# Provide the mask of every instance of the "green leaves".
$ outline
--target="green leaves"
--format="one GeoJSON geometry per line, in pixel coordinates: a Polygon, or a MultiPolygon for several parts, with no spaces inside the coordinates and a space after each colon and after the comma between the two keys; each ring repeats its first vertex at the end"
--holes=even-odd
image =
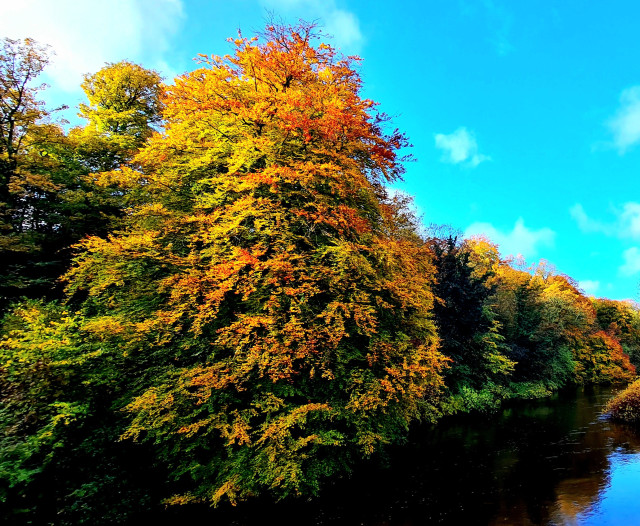
{"type": "Polygon", "coordinates": [[[12,254],[3,284],[6,303],[17,296],[6,291],[12,284],[31,295],[54,294],[52,283],[70,262],[71,244],[78,242],[72,267],[65,275],[67,305],[29,301],[17,305],[5,319],[0,351],[0,489],[8,500],[22,494],[71,524],[99,516],[123,524],[141,501],[175,504],[232,502],[266,493],[276,498],[317,494],[327,477],[348,473],[354,462],[404,440],[412,423],[459,411],[494,410],[504,399],[544,396],[567,382],[626,381],[634,372],[623,350],[639,348],[640,320],[636,307],[603,301],[591,303],[570,279],[542,268],[522,270],[500,259],[497,247],[485,239],[422,238],[408,198],[388,195],[384,186],[404,173],[396,152],[407,143],[400,132],[385,133],[386,117],[375,114],[375,102],[361,98],[356,58],[340,58],[330,46],[315,43],[312,25],[266,28],[267,41],[238,38],[233,56],[203,58],[202,67],[161,88],[159,74],[124,61],[84,78],[88,102],[80,107],[89,124],[66,133],[57,125],[32,121],[39,106],[32,101],[2,205],[13,214],[0,241],[3,255],[12,254]],[[50,503],[37,487],[55,486],[50,503]],[[131,495],[130,501],[112,502],[115,495],[131,495]]]}
{"type": "Polygon", "coordinates": [[[150,442],[174,473],[179,496],[172,501],[236,499],[268,490],[279,496],[316,492],[324,476],[346,467],[353,456],[372,454],[383,445],[403,438],[410,422],[430,414],[429,404],[439,396],[443,364],[431,318],[433,273],[429,252],[413,234],[404,207],[387,199],[380,183],[403,172],[395,157],[402,137],[384,135],[370,112],[374,104],[359,97],[360,82],[350,59],[338,60],[328,46],[313,47],[310,27],[287,30],[272,27],[268,43],[240,40],[235,56],[207,61],[207,67],[183,76],[165,92],[165,133],[152,136],[133,162],[137,169],[108,174],[141,198],[122,221],[122,230],[107,239],[89,238],[68,277],[70,293],[87,294],[85,331],[101,333],[125,350],[147,385],[127,405],[132,421],[124,437],[150,442]]]}
{"type": "Polygon", "coordinates": [[[89,121],[88,131],[113,140],[121,150],[131,150],[140,147],[153,131],[153,126],[160,124],[160,110],[161,78],[158,73],[127,61],[108,64],[97,73],[85,75],[82,86],[90,104],[80,104],[80,115],[89,121]]]}

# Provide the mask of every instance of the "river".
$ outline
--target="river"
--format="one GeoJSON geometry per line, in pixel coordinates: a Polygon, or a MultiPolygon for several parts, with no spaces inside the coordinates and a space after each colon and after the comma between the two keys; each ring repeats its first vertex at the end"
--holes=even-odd
{"type": "Polygon", "coordinates": [[[615,390],[607,387],[593,387],[562,392],[549,399],[517,404],[494,415],[450,418],[434,426],[423,426],[412,434],[410,444],[391,452],[386,467],[369,464],[359,468],[348,480],[338,482],[325,489],[321,498],[306,502],[270,504],[265,501],[256,501],[212,511],[200,510],[198,520],[221,525],[254,526],[272,523],[283,525],[311,526],[315,525],[412,526],[439,524],[472,525],[640,525],[640,432],[601,418],[602,407],[615,390]]]}

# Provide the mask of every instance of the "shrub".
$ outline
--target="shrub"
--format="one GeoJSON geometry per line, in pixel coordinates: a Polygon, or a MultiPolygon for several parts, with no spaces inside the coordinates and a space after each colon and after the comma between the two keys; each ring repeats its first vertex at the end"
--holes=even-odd
{"type": "Polygon", "coordinates": [[[640,380],[637,380],[619,393],[606,404],[605,411],[612,420],[629,423],[640,423],[640,380]]]}

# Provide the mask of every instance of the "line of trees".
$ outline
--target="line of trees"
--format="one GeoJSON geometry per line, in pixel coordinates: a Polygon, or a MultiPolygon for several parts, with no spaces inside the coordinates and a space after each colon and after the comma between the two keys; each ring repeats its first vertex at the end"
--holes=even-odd
{"type": "Polygon", "coordinates": [[[30,41],[5,40],[0,55],[0,307],[4,314],[0,346],[0,513],[14,522],[122,523],[161,504],[231,501],[268,493],[276,498],[316,494],[326,479],[348,473],[355,463],[405,439],[410,424],[458,412],[496,409],[505,399],[540,396],[570,384],[630,381],[640,358],[640,311],[630,303],[587,298],[570,279],[541,265],[526,269],[500,258],[498,248],[487,239],[424,234],[405,197],[388,193],[387,185],[403,176],[400,150],[408,144],[370,100],[362,98],[356,58],[339,56],[329,45],[316,43],[312,26],[268,26],[260,39],[238,37],[231,57],[201,56],[201,67],[166,86],[157,73],[126,61],[108,65],[82,83],[88,102],[79,106],[86,125],[65,131],[38,99],[37,77],[47,63],[47,50],[30,41]]]}

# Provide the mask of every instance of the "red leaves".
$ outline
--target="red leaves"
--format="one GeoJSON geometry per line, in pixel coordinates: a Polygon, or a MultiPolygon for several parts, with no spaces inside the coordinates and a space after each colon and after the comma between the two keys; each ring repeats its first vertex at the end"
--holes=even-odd
{"type": "Polygon", "coordinates": [[[336,60],[334,51],[328,46],[312,47],[310,32],[306,37],[280,34],[278,39],[259,44],[252,40],[237,39],[235,55],[227,57],[201,57],[207,67],[176,79],[176,84],[167,88],[165,99],[168,137],[179,135],[190,141],[203,133],[203,123],[208,127],[209,147],[216,149],[216,140],[233,144],[234,155],[251,152],[253,140],[256,136],[264,138],[259,148],[263,157],[289,165],[297,161],[332,159],[344,167],[346,161],[369,159],[368,167],[371,177],[393,179],[402,172],[402,167],[396,164],[396,149],[405,145],[400,134],[385,137],[380,131],[378,122],[370,114],[375,105],[372,101],[359,98],[361,80],[353,68],[354,58],[336,60]]]}
{"type": "MultiPolygon", "coordinates": [[[[329,46],[312,47],[312,35],[305,28],[288,31],[276,27],[266,30],[272,39],[263,44],[240,37],[233,57],[203,57],[206,67],[180,77],[164,96],[166,126],[135,159],[141,173],[127,175],[127,181],[140,184],[151,204],[128,215],[122,233],[107,241],[89,241],[90,252],[74,273],[86,277],[106,266],[105,286],[90,284],[98,297],[117,280],[123,292],[108,299],[108,310],[130,317],[144,339],[161,332],[156,341],[173,361],[161,364],[168,372],[159,392],[174,394],[172,398],[155,396],[155,385],[129,407],[134,416],[135,437],[145,429],[160,442],[166,442],[176,463],[182,464],[181,447],[221,468],[220,474],[201,482],[196,495],[216,498],[259,491],[262,484],[297,492],[308,476],[309,486],[317,486],[317,477],[344,463],[354,447],[368,454],[405,431],[409,421],[421,415],[424,399],[438,396],[445,359],[435,350],[437,339],[431,318],[433,270],[408,221],[398,219],[398,207],[383,201],[381,183],[402,173],[395,156],[402,140],[382,134],[379,120],[370,115],[375,103],[359,97],[360,81],[351,57],[339,60],[329,46]],[[144,286],[144,291],[130,300],[126,292],[144,286]]],[[[141,342],[141,355],[150,352],[141,342]]]]}

